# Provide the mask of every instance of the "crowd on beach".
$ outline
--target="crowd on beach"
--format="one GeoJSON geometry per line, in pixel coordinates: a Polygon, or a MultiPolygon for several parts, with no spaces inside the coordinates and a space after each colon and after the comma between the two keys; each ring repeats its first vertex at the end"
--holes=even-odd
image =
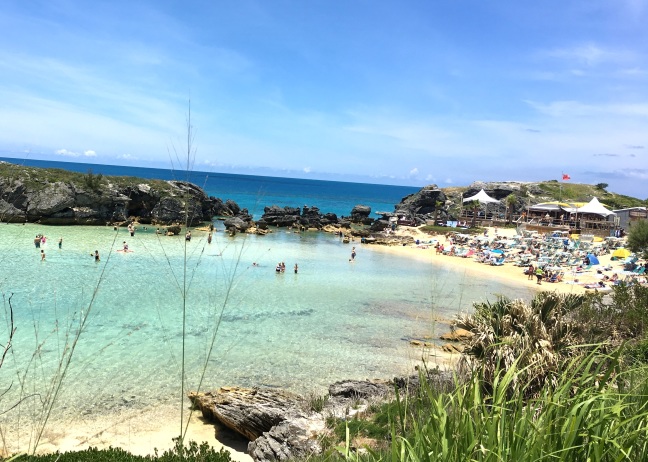
{"type": "Polygon", "coordinates": [[[495,227],[490,235],[488,230],[481,235],[464,234],[456,232],[447,234],[442,239],[416,240],[415,248],[424,248],[434,247],[436,255],[452,256],[471,260],[476,263],[494,266],[520,267],[521,273],[538,285],[545,283],[574,285],[603,292],[612,290],[612,286],[622,284],[648,284],[647,278],[648,262],[639,262],[639,257],[625,248],[625,238],[616,236],[605,238],[599,238],[589,235],[570,235],[565,232],[541,233],[523,231],[519,235],[514,229],[499,230],[495,227]]]}

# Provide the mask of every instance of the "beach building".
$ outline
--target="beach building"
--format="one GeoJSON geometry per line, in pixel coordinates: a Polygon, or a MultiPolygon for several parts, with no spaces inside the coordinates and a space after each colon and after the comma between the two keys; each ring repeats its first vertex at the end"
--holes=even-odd
{"type": "Polygon", "coordinates": [[[610,220],[614,222],[616,226],[627,230],[631,227],[633,223],[642,220],[648,220],[648,208],[644,207],[633,207],[615,210],[614,211],[615,215],[610,217],[610,220]]]}
{"type": "Polygon", "coordinates": [[[594,197],[588,203],[578,202],[562,202],[556,201],[537,204],[528,206],[526,215],[518,223],[524,224],[526,229],[542,232],[549,232],[557,228],[561,230],[576,231],[583,234],[590,234],[603,237],[611,236],[617,226],[614,220],[616,213],[608,209],[594,197]]]}

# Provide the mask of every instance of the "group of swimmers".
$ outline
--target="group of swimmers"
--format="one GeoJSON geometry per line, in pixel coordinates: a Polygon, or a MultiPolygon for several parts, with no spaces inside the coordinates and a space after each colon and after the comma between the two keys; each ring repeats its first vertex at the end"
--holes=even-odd
{"type": "MultiPolygon", "coordinates": [[[[279,262],[276,267],[275,269],[276,273],[284,273],[286,268],[285,262],[279,262]]],[[[294,273],[297,274],[299,269],[297,263],[295,263],[294,268],[294,273]]],[[[255,263],[253,263],[253,266],[258,266],[255,261],[255,263]]]]}

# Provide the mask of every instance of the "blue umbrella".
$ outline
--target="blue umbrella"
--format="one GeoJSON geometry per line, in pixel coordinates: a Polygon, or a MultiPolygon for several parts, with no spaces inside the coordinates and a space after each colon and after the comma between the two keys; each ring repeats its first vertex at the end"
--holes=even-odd
{"type": "Polygon", "coordinates": [[[588,254],[587,256],[589,260],[591,265],[598,265],[599,263],[599,261],[597,257],[593,254],[588,254]]]}
{"type": "Polygon", "coordinates": [[[490,251],[491,253],[502,254],[504,253],[504,251],[500,249],[495,249],[490,251]]]}

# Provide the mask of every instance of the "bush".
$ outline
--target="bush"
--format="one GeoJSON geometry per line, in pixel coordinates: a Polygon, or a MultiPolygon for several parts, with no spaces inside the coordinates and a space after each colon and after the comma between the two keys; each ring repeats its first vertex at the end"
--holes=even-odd
{"type": "Polygon", "coordinates": [[[180,462],[185,460],[199,462],[231,462],[230,453],[223,449],[217,451],[205,442],[200,445],[193,441],[184,447],[180,444],[179,439],[175,439],[175,447],[159,455],[156,451],[154,456],[142,456],[134,455],[120,448],[113,448],[103,449],[91,448],[81,451],[40,455],[23,455],[15,458],[15,462],[180,462]]]}

